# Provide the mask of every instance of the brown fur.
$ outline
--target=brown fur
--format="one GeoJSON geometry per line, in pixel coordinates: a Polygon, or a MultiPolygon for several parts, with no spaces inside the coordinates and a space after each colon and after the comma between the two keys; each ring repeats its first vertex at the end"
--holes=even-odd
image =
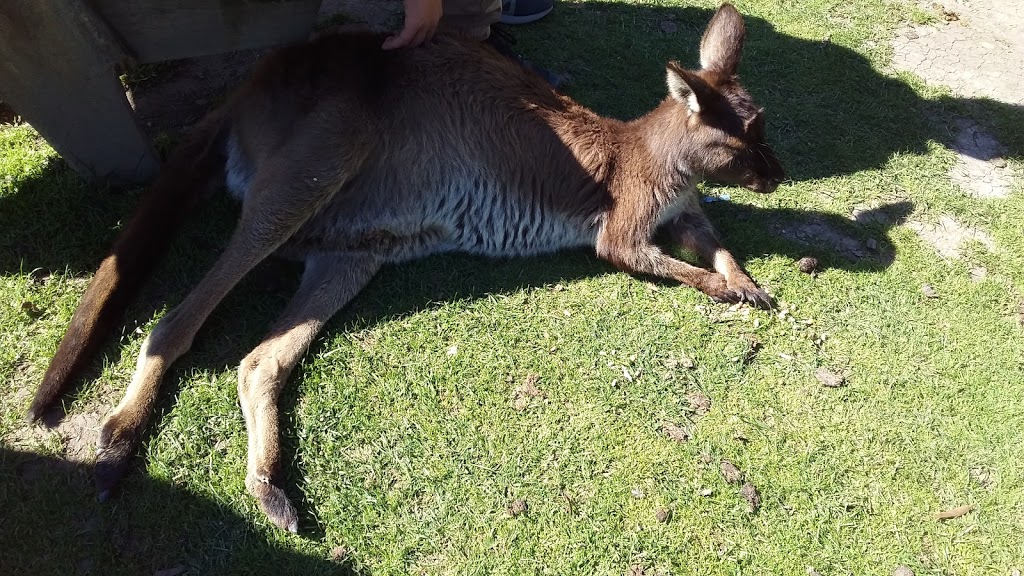
{"type": "Polygon", "coordinates": [[[670,62],[667,69],[668,97],[648,114],[629,123],[602,117],[562,95],[489,48],[474,41],[443,35],[417,49],[383,53],[380,35],[330,34],[269,56],[221,110],[213,115],[175,158],[91,284],[31,409],[34,415],[51,402],[95,347],[104,329],[160,250],[133,246],[165,245],[169,231],[189,208],[213,158],[225,156],[228,186],[244,200],[239,223],[222,256],[185,300],[161,320],[145,342],[124,398],[102,426],[96,475],[103,495],[118,481],[149,416],[163,373],[190,347],[197,330],[229,290],[259,262],[274,252],[306,263],[298,292],[264,341],[243,360],[239,369],[239,397],[249,436],[248,489],[274,524],[295,532],[298,516],[281,489],[277,402],[282,384],[324,324],[366,285],[382,265],[454,249],[497,257],[530,255],[587,245],[623,271],[669,278],[703,291],[715,300],[767,304],[770,297],[747,276],[721,243],[701,210],[695,186],[704,177],[771,192],[783,178],[782,168],[763,138],[763,114],[735,78],[744,36],[741,16],[726,4],[714,16],[701,42],[702,69],[690,71],[670,62]],[[665,253],[650,241],[657,229],[665,227],[673,241],[700,254],[715,270],[694,267],[665,253]],[[176,211],[169,223],[156,222],[160,209],[176,211]]]}

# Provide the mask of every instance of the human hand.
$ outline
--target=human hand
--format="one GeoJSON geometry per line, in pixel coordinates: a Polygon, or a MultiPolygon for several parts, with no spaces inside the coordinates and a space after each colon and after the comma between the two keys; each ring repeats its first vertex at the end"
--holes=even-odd
{"type": "Polygon", "coordinates": [[[400,34],[388,37],[383,44],[382,48],[388,50],[406,47],[413,47],[417,46],[433,37],[442,14],[442,0],[403,0],[405,16],[404,27],[400,34]]]}

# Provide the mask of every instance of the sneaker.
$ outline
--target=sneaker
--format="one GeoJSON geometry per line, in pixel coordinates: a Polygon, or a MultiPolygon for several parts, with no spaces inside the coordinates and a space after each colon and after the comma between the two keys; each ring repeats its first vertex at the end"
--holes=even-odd
{"type": "Polygon", "coordinates": [[[499,25],[491,25],[491,35],[484,41],[489,44],[500,53],[519,63],[524,68],[536,74],[546,81],[554,88],[558,88],[566,83],[567,77],[557,74],[539,66],[535,65],[526,59],[512,48],[516,41],[513,35],[499,25]]]}
{"type": "Polygon", "coordinates": [[[503,0],[500,21],[505,24],[516,25],[531,23],[542,18],[552,11],[553,7],[553,0],[503,0]]]}

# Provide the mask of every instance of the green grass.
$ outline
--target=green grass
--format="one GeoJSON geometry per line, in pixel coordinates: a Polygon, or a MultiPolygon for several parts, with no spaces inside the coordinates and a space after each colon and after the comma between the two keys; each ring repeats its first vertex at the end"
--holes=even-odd
{"type": "MultiPolygon", "coordinates": [[[[296,281],[290,272],[282,289],[268,291],[247,279],[224,302],[168,377],[152,426],[120,496],[97,504],[88,473],[60,459],[70,441],[28,434],[21,416],[93,270],[138,196],[85,186],[28,126],[0,126],[0,500],[0,574],[146,574],[180,565],[192,573],[337,573],[332,549],[347,548],[346,567],[359,574],[621,574],[640,566],[649,574],[807,574],[889,574],[900,564],[924,574],[991,575],[1023,567],[1024,499],[1024,330],[1019,322],[1024,282],[1024,195],[1020,183],[1007,199],[979,201],[962,194],[946,175],[954,160],[946,118],[969,114],[1000,137],[1019,171],[1024,157],[1022,111],[991,102],[963,100],[888,69],[887,37],[898,24],[923,18],[917,9],[878,0],[852,3],[739,1],[751,34],[741,70],[745,85],[768,109],[768,130],[793,181],[768,197],[726,188],[734,201],[707,206],[726,243],[790,313],[731,310],[692,290],[630,278],[584,252],[502,263],[452,255],[387,269],[324,331],[293,377],[282,401],[282,431],[289,493],[302,510],[301,536],[283,535],[264,519],[244,490],[246,436],[235,393],[235,367],[282,309],[296,281]],[[946,261],[899,223],[855,225],[846,218],[855,207],[873,204],[892,207],[903,218],[930,220],[947,213],[989,232],[999,249],[970,248],[961,260],[946,261]],[[880,252],[857,259],[818,243],[807,245],[778,231],[818,220],[859,241],[876,240],[880,252]],[[718,470],[722,458],[737,464],[764,502],[754,515],[718,470]],[[812,253],[828,267],[815,279],[796,270],[794,260],[812,253]],[[813,376],[820,366],[846,374],[844,388],[824,388],[813,376]],[[515,409],[515,389],[530,377],[544,394],[515,409]],[[968,516],[940,523],[934,513],[963,504],[977,506],[968,516]],[[708,414],[695,413],[686,396],[698,390],[712,400],[708,414]],[[665,421],[687,429],[690,441],[674,442],[661,431],[665,421]],[[513,518],[505,510],[522,497],[529,510],[513,518]],[[967,272],[981,264],[988,276],[978,283],[967,272]],[[764,344],[747,362],[750,336],[764,344]],[[668,523],[655,520],[658,507],[673,511],[668,523]],[[938,299],[922,295],[924,283],[934,285],[938,299]]],[[[697,42],[713,3],[561,2],[547,19],[517,31],[519,46],[533,60],[574,75],[569,93],[603,113],[627,119],[644,112],[664,95],[664,62],[672,57],[695,66],[697,42]],[[671,19],[678,31],[667,35],[660,24],[671,19]]],[[[120,398],[145,331],[188,291],[215,257],[237,208],[226,199],[213,201],[208,218],[191,223],[86,380],[67,400],[71,415],[105,411],[120,398]]]]}

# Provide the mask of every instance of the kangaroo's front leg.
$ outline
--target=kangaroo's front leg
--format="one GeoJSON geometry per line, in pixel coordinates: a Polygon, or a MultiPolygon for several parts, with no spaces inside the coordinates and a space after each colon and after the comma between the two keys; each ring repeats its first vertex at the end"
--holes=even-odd
{"type": "Polygon", "coordinates": [[[684,212],[668,224],[667,228],[674,242],[696,253],[704,260],[713,266],[715,270],[725,277],[728,289],[736,295],[736,299],[766,308],[772,304],[771,296],[756,284],[746,273],[731,254],[721,243],[710,222],[702,212],[684,212]]]}
{"type": "Polygon", "coordinates": [[[596,248],[597,255],[611,263],[621,270],[631,273],[651,275],[676,281],[699,290],[718,302],[733,302],[738,300],[738,296],[728,289],[726,278],[722,274],[693,266],[666,254],[650,241],[652,225],[656,218],[654,214],[638,217],[635,213],[622,210],[609,213],[597,239],[596,248]]]}
{"type": "Polygon", "coordinates": [[[246,482],[247,489],[258,501],[260,507],[274,524],[293,533],[297,532],[298,519],[296,511],[282,489],[278,428],[277,398],[288,376],[326,322],[364,287],[380,268],[378,259],[370,255],[321,255],[308,258],[300,286],[283,314],[264,341],[249,354],[240,364],[238,386],[239,398],[248,433],[248,460],[246,482]]]}

